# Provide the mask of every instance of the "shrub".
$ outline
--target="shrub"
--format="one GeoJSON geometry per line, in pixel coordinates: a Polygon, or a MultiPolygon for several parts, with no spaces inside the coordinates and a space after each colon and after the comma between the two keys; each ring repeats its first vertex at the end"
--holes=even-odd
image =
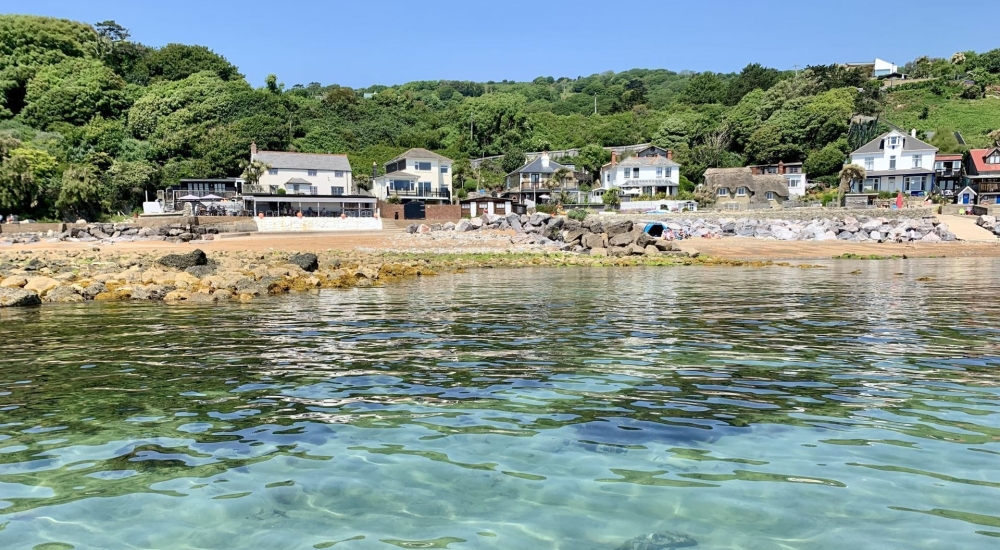
{"type": "Polygon", "coordinates": [[[387,202],[391,204],[400,204],[401,200],[399,196],[397,195],[393,195],[389,197],[388,196],[387,202]]]}
{"type": "Polygon", "coordinates": [[[536,204],[535,211],[540,213],[553,214],[557,211],[555,205],[547,204],[536,204]]]}
{"type": "Polygon", "coordinates": [[[568,217],[581,222],[585,220],[589,213],[586,209],[575,209],[568,212],[568,217]]]}
{"type": "Polygon", "coordinates": [[[278,188],[276,192],[276,194],[281,195],[285,195],[286,193],[286,189],[282,188],[278,188]]]}

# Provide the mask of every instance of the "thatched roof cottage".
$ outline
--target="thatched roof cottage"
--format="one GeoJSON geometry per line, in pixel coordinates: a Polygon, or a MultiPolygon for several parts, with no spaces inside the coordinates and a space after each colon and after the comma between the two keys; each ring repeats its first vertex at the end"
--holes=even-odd
{"type": "Polygon", "coordinates": [[[787,183],[783,175],[775,174],[753,174],[750,168],[709,168],[705,173],[706,186],[716,198],[716,203],[719,208],[740,210],[749,209],[751,205],[769,205],[775,208],[788,199],[789,193],[787,183]]]}

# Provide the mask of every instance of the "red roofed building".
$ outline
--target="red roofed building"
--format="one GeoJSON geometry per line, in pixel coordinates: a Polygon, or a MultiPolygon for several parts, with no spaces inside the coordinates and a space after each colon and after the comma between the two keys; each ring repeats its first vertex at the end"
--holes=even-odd
{"type": "Polygon", "coordinates": [[[971,186],[978,194],[978,203],[983,204],[1000,204],[1000,146],[987,149],[973,149],[968,152],[965,163],[966,177],[969,181],[971,186]]]}

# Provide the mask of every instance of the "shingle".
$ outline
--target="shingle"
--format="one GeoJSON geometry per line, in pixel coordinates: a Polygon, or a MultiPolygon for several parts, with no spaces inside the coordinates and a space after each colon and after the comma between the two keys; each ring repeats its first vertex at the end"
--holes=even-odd
{"type": "Polygon", "coordinates": [[[256,154],[255,159],[269,165],[274,169],[324,170],[329,171],[352,171],[347,155],[318,154],[266,151],[260,151],[256,154]]]}

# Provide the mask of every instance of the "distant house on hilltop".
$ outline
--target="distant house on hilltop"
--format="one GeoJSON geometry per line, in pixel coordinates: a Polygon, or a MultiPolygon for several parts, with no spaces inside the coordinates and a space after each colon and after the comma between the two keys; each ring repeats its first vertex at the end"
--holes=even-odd
{"type": "Polygon", "coordinates": [[[866,172],[865,182],[854,182],[851,193],[902,192],[914,196],[923,196],[932,192],[935,172],[934,167],[937,148],[910,135],[894,130],[878,137],[851,153],[851,163],[863,167],[866,172]]]}
{"type": "Polygon", "coordinates": [[[872,62],[854,62],[844,63],[842,66],[848,69],[860,69],[870,73],[871,78],[885,78],[895,76],[903,76],[899,73],[898,66],[888,61],[877,58],[872,62]]]}
{"type": "Polygon", "coordinates": [[[705,187],[716,197],[716,204],[718,208],[728,210],[748,210],[754,205],[777,207],[788,199],[789,195],[788,185],[784,176],[777,174],[754,174],[749,166],[741,168],[711,168],[705,171],[705,187]]]}

